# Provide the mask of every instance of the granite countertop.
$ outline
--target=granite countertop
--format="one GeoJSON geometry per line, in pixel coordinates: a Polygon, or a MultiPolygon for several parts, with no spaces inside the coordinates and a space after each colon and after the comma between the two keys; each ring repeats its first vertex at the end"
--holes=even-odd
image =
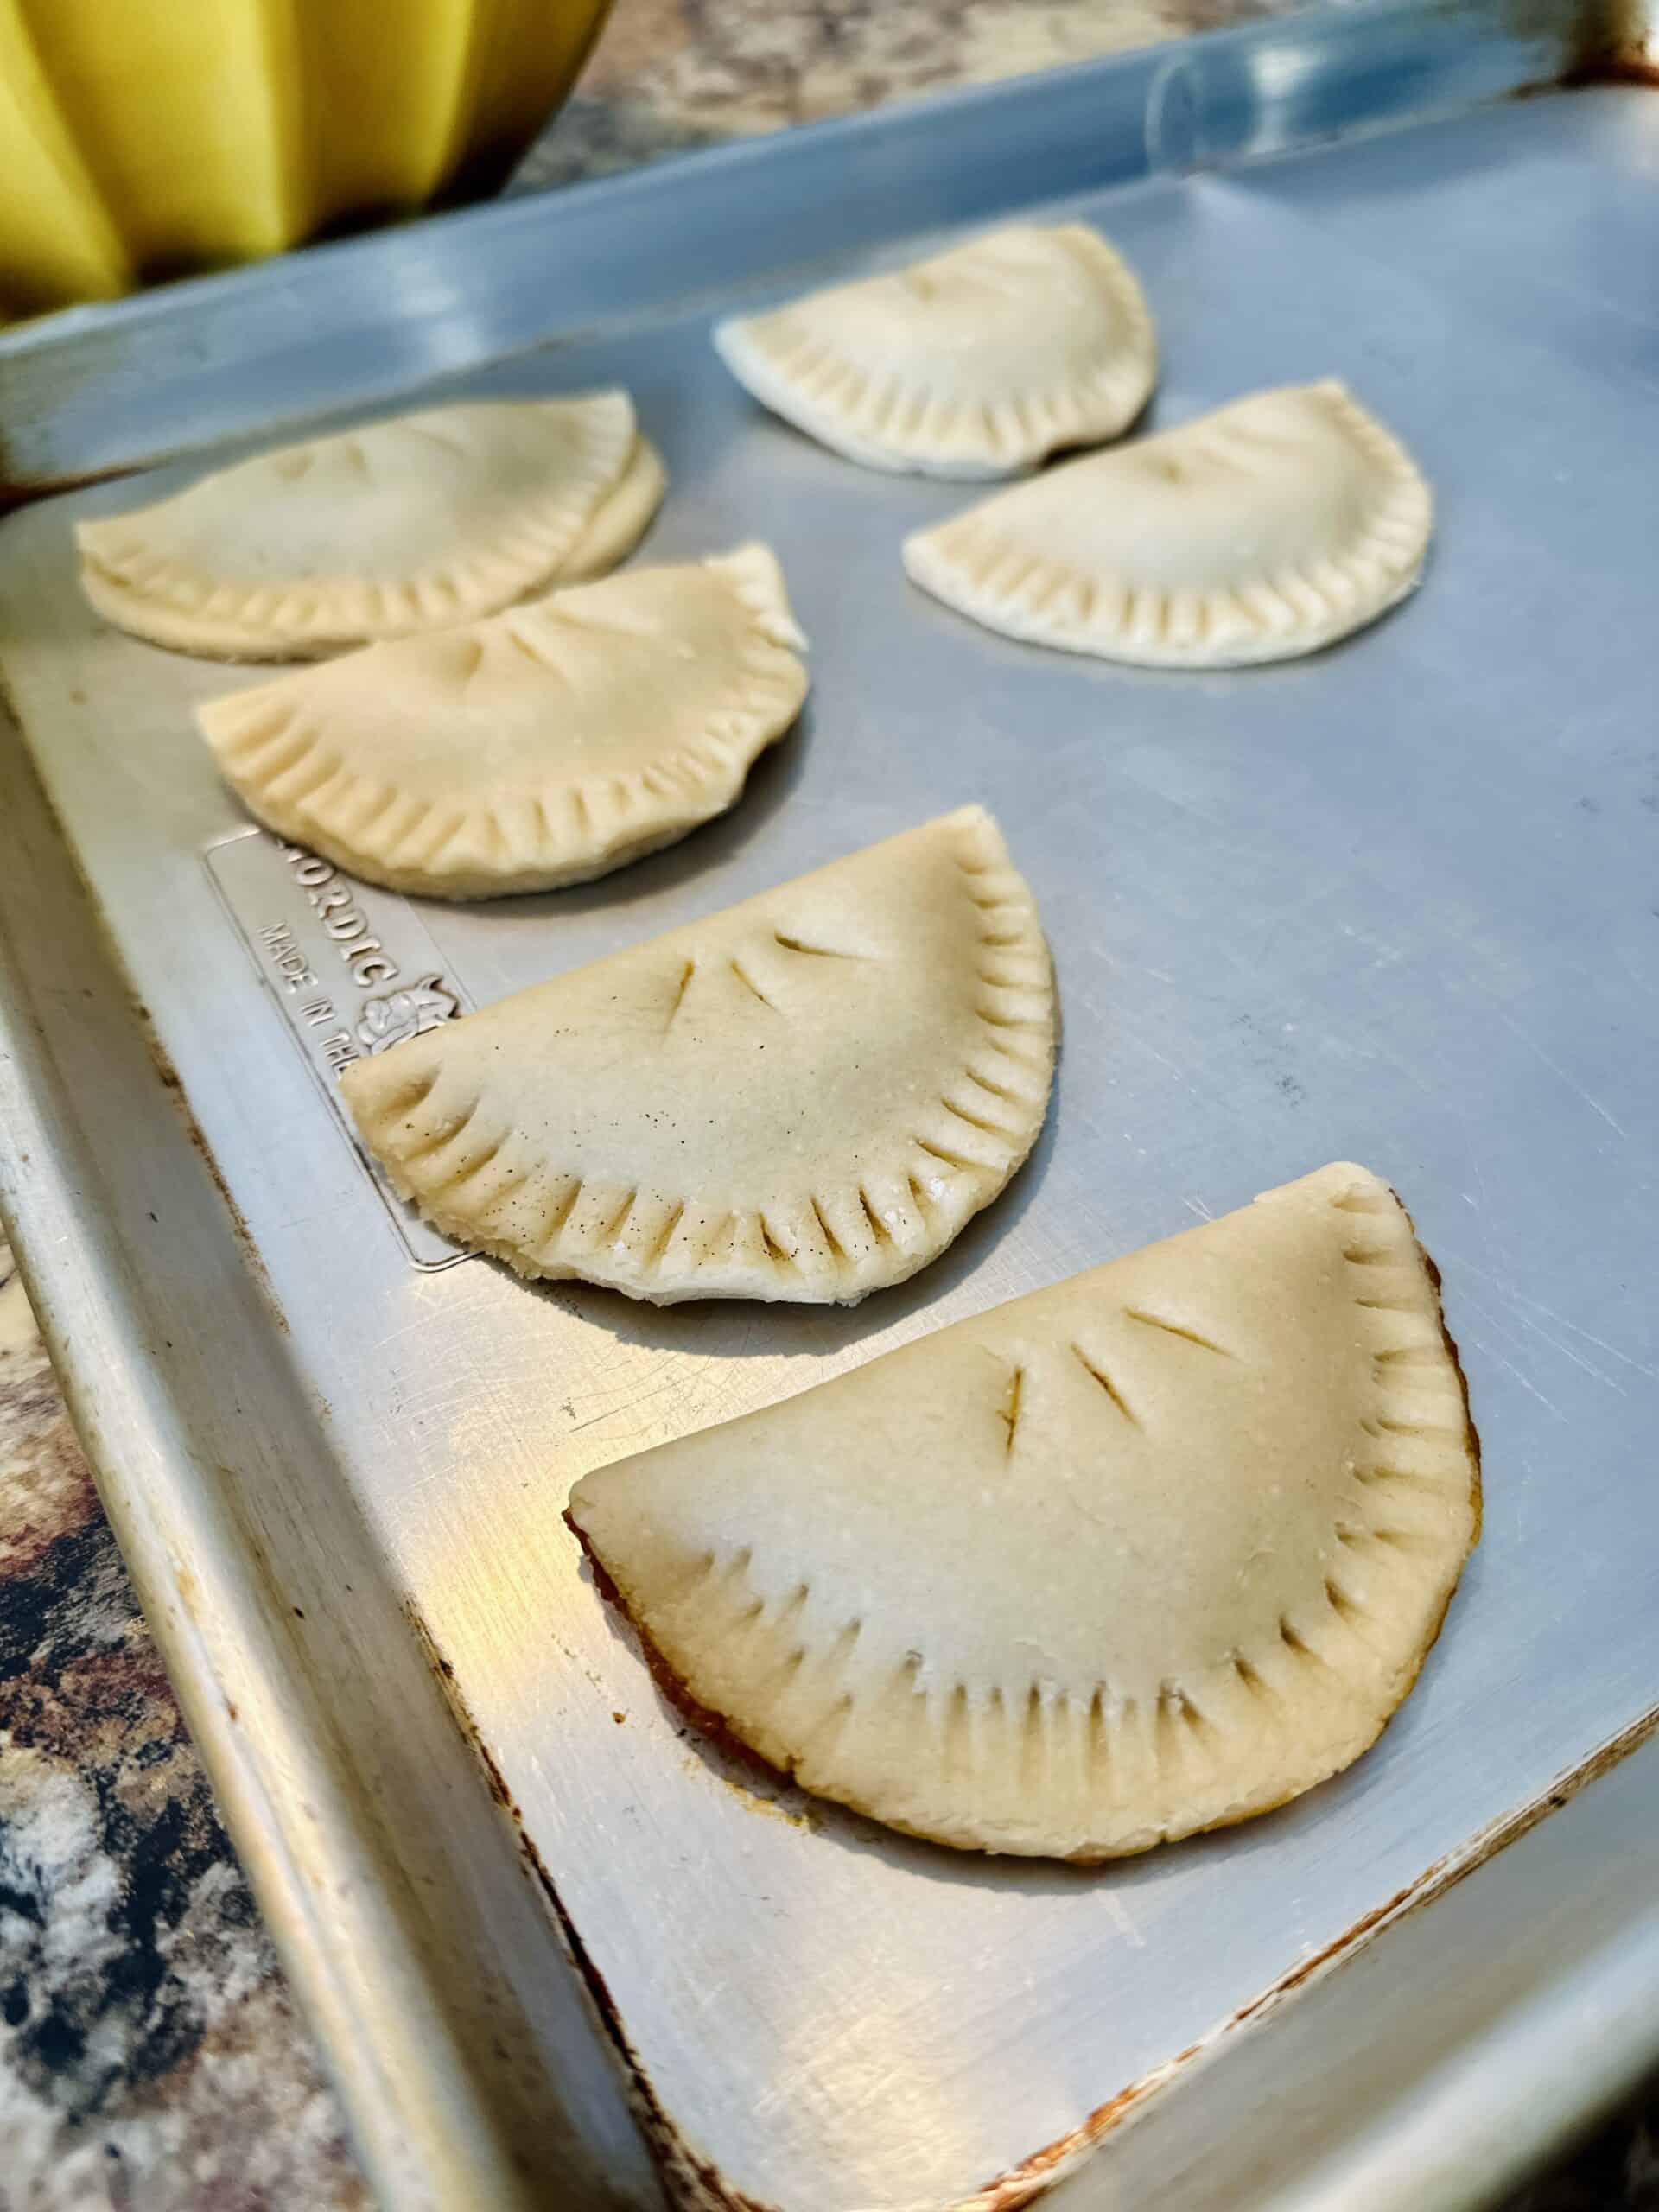
{"type": "MultiPolygon", "coordinates": [[[[353,2212],[370,2201],[308,2032],[296,2014],[104,1520],[10,1254],[0,1242],[0,2212],[353,2212]]],[[[514,189],[549,187],[712,143],[963,83],[982,82],[1273,12],[1283,0],[620,0],[576,95],[526,161],[514,189]]],[[[1653,2082],[1581,2153],[1515,2198],[1509,2212],[1659,2212],[1659,2082],[1653,2082]]]]}

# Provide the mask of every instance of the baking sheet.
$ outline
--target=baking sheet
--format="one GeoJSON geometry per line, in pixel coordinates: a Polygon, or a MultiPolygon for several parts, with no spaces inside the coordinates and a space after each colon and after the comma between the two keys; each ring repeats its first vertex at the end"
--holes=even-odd
{"type": "Polygon", "coordinates": [[[734,815],[671,851],[589,889],[420,918],[476,1002],[694,918],[970,798],[994,808],[1037,895],[1058,956],[1066,1032],[1053,1114],[1031,1164],[934,1268],[849,1313],[727,1306],[657,1312],[575,1286],[530,1290],[482,1262],[431,1274],[414,1268],[216,899],[203,855],[241,825],[189,728],[188,707],[228,679],[99,630],[72,591],[67,522],[161,487],[101,491],[20,517],[0,537],[6,677],[53,801],[264,1263],[373,1547],[440,1653],[662,2108],[732,2190],[806,2211],[957,2199],[1079,2126],[1659,1700],[1659,1502],[1653,1492],[1655,1147],[1659,1109],[1659,749],[1652,719],[1650,429],[1659,346],[1651,287],[1659,109],[1641,90],[1546,99],[1224,175],[1166,178],[1054,207],[1104,225],[1141,272],[1166,349],[1160,427],[1265,383],[1339,373],[1408,441],[1440,494],[1440,535],[1422,594],[1383,625],[1313,662],[1233,676],[1141,675],[995,640],[908,590],[897,543],[965,494],[850,468],[757,413],[715,362],[697,315],[471,378],[467,391],[566,391],[625,381],[670,465],[672,493],[642,557],[683,557],[762,534],[779,550],[813,649],[814,701],[734,815]],[[661,1704],[558,1519],[570,1481],[591,1465],[777,1397],[932,1327],[1174,1230],[1338,1155],[1363,1159],[1400,1186],[1441,1267],[1486,1455],[1487,1532],[1418,1689],[1376,1749],[1348,1775],[1266,1821],[1103,1871],[988,1864],[932,1851],[729,1770],[661,1704]]]}
{"type": "Polygon", "coordinates": [[[718,297],[810,261],[822,281],[837,258],[931,225],[983,223],[1055,194],[1118,183],[1163,168],[1217,166],[1495,99],[1642,49],[1641,0],[1367,0],[1256,23],[702,151],[695,158],[348,239],[0,330],[0,499],[45,491],[397,397],[417,383],[660,312],[665,302],[718,297]]]}
{"type": "Polygon", "coordinates": [[[211,846],[204,857],[216,889],[248,950],[253,969],[276,1003],[341,1129],[358,1151],[412,1261],[429,1268],[455,1264],[467,1255],[399,1196],[357,1131],[338,1089],[344,1068],[471,1010],[471,1004],[408,899],[375,886],[359,883],[326,861],[251,824],[211,846]]]}

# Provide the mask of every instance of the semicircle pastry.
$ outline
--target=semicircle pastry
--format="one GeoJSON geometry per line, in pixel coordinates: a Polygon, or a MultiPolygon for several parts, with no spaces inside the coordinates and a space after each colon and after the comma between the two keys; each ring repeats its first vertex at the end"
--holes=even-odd
{"type": "Polygon", "coordinates": [[[903,557],[911,580],[961,613],[1012,638],[1144,665],[1207,669],[1271,662],[1313,652],[1376,620],[1419,582],[1433,524],[1431,492],[1403,446],[1336,380],[1258,392],[1176,429],[1061,465],[906,540],[903,557]]]}
{"type": "Polygon", "coordinates": [[[716,327],[715,343],[728,367],[755,398],[830,448],[874,468],[982,480],[1020,472],[1059,448],[1118,437],[1142,410],[1157,377],[1157,350],[1152,319],[1134,271],[1097,232],[1084,225],[1016,225],[992,232],[910,267],[819,292],[759,315],[728,320],[716,327]]]}
{"type": "Polygon", "coordinates": [[[259,821],[366,880],[404,892],[463,900],[588,881],[676,840],[735,803],[754,758],[794,723],[808,687],[781,570],[768,548],[753,544],[701,563],[635,569],[470,624],[366,649],[207,702],[197,717],[223,774],[259,821]]]}
{"type": "Polygon", "coordinates": [[[474,403],[415,412],[260,455],[206,476],[183,492],[146,507],[76,524],[83,588],[93,607],[121,628],[154,643],[207,658],[281,660],[320,658],[362,643],[429,632],[495,612],[542,587],[603,575],[636,544],[661,500],[665,480],[659,456],[639,433],[627,393],[613,390],[563,399],[474,403]]]}
{"type": "Polygon", "coordinates": [[[659,1304],[705,1296],[850,1304],[925,1267],[1002,1188],[1029,1153],[1047,1109],[1056,1010],[1050,962],[1033,900],[988,814],[969,806],[693,924],[522,992],[346,1069],[341,1088],[359,1128],[395,1184],[440,1230],[532,1276],[586,1279],[659,1304]]]}
{"type": "Polygon", "coordinates": [[[574,1486],[567,1517],[671,1681],[703,1714],[808,1788],[906,1831],[958,1847],[1095,1861],[1265,1813],[1344,1768],[1369,1747],[1412,1687],[1479,1529],[1478,1449],[1432,1268],[1395,1193],[1364,1168],[1339,1163],[1269,1193],[1236,1212],[933,1334],[775,1406],[597,1470],[574,1486]]]}

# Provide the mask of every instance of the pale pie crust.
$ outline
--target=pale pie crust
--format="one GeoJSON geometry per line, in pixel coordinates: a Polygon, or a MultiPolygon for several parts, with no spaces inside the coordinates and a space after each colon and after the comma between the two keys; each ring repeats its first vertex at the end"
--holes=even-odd
{"type": "Polygon", "coordinates": [[[582,1277],[659,1304],[702,1296],[846,1304],[912,1275],[939,1255],[1024,1161],[1045,1118],[1054,1052],[1055,1002],[1050,962],[1033,900],[988,814],[970,806],[691,925],[535,987],[347,1069],[341,1087],[360,1129],[396,1185],[438,1229],[533,1277],[582,1277]]]}
{"type": "Polygon", "coordinates": [[[928,1337],[767,1409],[598,1470],[575,1486],[568,1516],[665,1671],[692,1706],[806,1787],[899,1828],[958,1847],[1095,1861],[1250,1818],[1305,1792],[1363,1753],[1413,1686],[1479,1529],[1478,1449],[1432,1269],[1394,1192],[1364,1168],[1339,1163],[1272,1192],[1240,1211],[928,1337]]]}

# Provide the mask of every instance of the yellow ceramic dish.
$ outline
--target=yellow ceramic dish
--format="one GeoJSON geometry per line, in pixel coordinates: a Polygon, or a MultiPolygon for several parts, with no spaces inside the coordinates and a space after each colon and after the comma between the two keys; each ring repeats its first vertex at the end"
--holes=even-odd
{"type": "Polygon", "coordinates": [[[410,213],[434,200],[493,188],[570,87],[610,0],[0,0],[0,315],[22,315],[75,301],[108,297],[169,275],[257,258],[334,226],[410,213]]]}

